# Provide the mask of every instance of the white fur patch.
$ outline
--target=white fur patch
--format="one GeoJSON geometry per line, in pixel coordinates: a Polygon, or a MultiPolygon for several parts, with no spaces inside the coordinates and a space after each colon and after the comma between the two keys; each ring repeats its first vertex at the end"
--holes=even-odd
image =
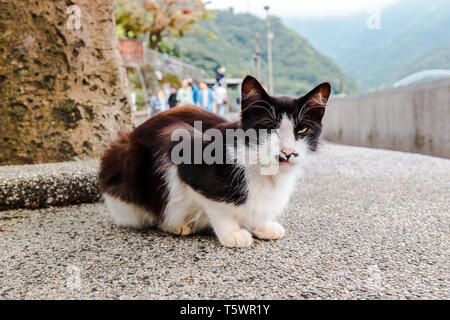
{"type": "Polygon", "coordinates": [[[104,200],[109,212],[109,216],[113,222],[119,226],[131,227],[136,228],[141,228],[147,226],[151,226],[153,223],[152,215],[148,213],[142,208],[133,204],[130,204],[123,201],[110,195],[105,193],[103,196],[104,200]]]}
{"type": "Polygon", "coordinates": [[[284,115],[280,123],[279,134],[279,145],[280,151],[287,149],[291,150],[295,153],[295,145],[294,126],[293,121],[285,115],[284,115]]]}
{"type": "Polygon", "coordinates": [[[167,170],[165,177],[166,183],[168,190],[167,204],[164,213],[163,212],[164,219],[160,226],[164,231],[172,232],[177,229],[180,225],[187,223],[191,224],[193,232],[206,228],[208,225],[207,220],[202,207],[195,203],[192,194],[196,192],[182,181],[181,180],[178,175],[176,166],[172,165],[167,170]]]}

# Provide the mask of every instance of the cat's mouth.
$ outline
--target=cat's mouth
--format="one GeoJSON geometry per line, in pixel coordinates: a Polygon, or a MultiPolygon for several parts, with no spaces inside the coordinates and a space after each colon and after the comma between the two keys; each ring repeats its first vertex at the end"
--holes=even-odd
{"type": "Polygon", "coordinates": [[[292,165],[294,164],[287,159],[279,155],[277,158],[280,165],[286,164],[287,165],[292,165]]]}
{"type": "Polygon", "coordinates": [[[294,152],[288,155],[284,155],[286,154],[281,153],[277,156],[276,157],[280,165],[283,164],[292,165],[296,164],[291,160],[299,156],[299,154],[294,152]]]}

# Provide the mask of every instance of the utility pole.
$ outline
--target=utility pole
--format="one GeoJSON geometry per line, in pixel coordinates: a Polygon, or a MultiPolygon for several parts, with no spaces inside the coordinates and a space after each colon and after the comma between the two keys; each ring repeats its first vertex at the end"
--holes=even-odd
{"type": "Polygon", "coordinates": [[[273,37],[273,34],[271,30],[271,26],[269,12],[270,7],[269,6],[265,6],[264,8],[267,14],[267,30],[268,50],[268,84],[269,94],[273,94],[273,84],[272,55],[272,48],[271,41],[273,37]]]}
{"type": "Polygon", "coordinates": [[[256,78],[260,81],[262,81],[262,77],[261,60],[261,56],[259,40],[260,37],[258,33],[255,33],[255,51],[254,58],[255,70],[255,74],[256,78]]]}

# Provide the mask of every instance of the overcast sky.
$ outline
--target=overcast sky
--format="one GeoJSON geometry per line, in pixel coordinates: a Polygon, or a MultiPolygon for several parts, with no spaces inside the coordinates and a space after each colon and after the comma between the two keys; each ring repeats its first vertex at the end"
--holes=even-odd
{"type": "Polygon", "coordinates": [[[400,0],[211,0],[210,8],[225,9],[231,6],[238,12],[249,12],[261,16],[265,15],[263,7],[269,4],[271,13],[283,18],[298,17],[311,17],[347,15],[375,8],[383,8],[400,0]]]}

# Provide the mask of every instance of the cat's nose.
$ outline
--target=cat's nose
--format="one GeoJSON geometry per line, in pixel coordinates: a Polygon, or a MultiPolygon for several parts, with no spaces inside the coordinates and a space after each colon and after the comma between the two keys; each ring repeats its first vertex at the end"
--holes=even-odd
{"type": "Polygon", "coordinates": [[[294,153],[294,149],[290,147],[283,147],[281,150],[282,153],[289,159],[290,156],[294,153]]]}

